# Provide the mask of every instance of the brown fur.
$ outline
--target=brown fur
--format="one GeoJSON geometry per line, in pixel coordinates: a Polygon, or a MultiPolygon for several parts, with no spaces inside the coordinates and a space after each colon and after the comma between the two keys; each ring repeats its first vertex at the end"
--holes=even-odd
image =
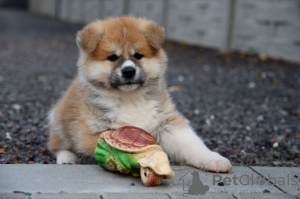
{"type": "Polygon", "coordinates": [[[104,34],[104,30],[103,30],[101,22],[97,21],[92,23],[87,26],[82,30],[78,32],[78,36],[79,36],[81,40],[80,42],[83,48],[89,53],[93,52],[96,48],[97,46],[104,34]]]}
{"type": "Polygon", "coordinates": [[[132,18],[122,17],[117,20],[115,18],[104,21],[98,21],[94,22],[87,26],[82,30],[78,32],[78,36],[80,37],[82,46],[88,53],[92,53],[92,59],[97,60],[105,61],[112,52],[113,46],[121,46],[124,52],[129,52],[133,44],[135,45],[134,47],[138,49],[140,53],[147,57],[153,57],[157,53],[157,49],[161,47],[164,40],[164,30],[160,27],[152,22],[142,19],[137,20],[132,18]],[[124,36],[126,38],[124,41],[124,36]],[[139,24],[137,27],[137,23],[139,24]]]}
{"type": "Polygon", "coordinates": [[[65,138],[63,141],[67,145],[72,146],[70,147],[64,148],[64,143],[58,139],[58,131],[54,128],[51,129],[49,142],[48,146],[54,154],[58,149],[72,149],[72,150],[91,155],[94,153],[95,147],[100,134],[97,130],[90,126],[85,121],[94,116],[92,108],[87,105],[81,95],[86,92],[81,88],[77,78],[73,83],[66,93],[63,99],[58,102],[55,117],[62,123],[53,125],[61,126],[65,138]]]}

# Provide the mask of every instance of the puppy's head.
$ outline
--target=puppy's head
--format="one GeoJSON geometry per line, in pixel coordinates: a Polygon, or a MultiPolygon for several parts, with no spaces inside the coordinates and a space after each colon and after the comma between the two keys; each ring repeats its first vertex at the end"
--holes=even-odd
{"type": "Polygon", "coordinates": [[[166,68],[166,56],[164,52],[161,48],[164,40],[164,29],[153,22],[140,18],[136,19],[131,17],[121,17],[117,18],[111,18],[105,21],[96,21],[88,25],[82,30],[77,33],[77,41],[80,51],[80,57],[78,63],[80,77],[94,86],[109,89],[117,89],[125,91],[131,91],[151,84],[164,76],[166,68]]]}

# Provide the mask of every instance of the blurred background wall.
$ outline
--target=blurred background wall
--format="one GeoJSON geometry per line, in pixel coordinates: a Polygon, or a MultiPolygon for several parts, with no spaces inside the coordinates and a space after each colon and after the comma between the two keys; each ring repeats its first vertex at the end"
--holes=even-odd
{"type": "Polygon", "coordinates": [[[63,21],[79,23],[88,23],[98,18],[102,19],[111,16],[129,15],[146,17],[155,21],[166,28],[167,39],[170,40],[200,46],[217,49],[225,53],[232,51],[239,51],[249,53],[257,53],[264,54],[270,57],[292,61],[300,63],[300,0],[29,0],[29,8],[31,12],[49,16],[63,21]]]}

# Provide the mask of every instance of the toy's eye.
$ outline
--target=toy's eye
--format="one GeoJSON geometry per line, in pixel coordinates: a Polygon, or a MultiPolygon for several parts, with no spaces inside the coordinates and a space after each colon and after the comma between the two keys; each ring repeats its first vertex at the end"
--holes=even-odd
{"type": "Polygon", "coordinates": [[[134,55],[134,59],[135,58],[139,60],[143,58],[143,55],[139,53],[135,53],[134,55]]]}
{"type": "Polygon", "coordinates": [[[145,170],[144,173],[145,177],[147,177],[147,170],[145,170]]]}
{"type": "Polygon", "coordinates": [[[111,55],[107,58],[108,60],[113,62],[117,60],[118,58],[119,57],[115,54],[114,54],[112,55],[111,55]]]}

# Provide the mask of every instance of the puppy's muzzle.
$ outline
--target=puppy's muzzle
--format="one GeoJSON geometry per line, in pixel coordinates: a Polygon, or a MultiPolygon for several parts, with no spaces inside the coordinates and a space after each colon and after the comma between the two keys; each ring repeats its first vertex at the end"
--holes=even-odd
{"type": "Polygon", "coordinates": [[[125,66],[127,67],[123,68],[121,72],[122,72],[122,76],[126,79],[128,79],[128,80],[133,78],[134,77],[136,73],[136,69],[134,67],[130,66],[125,66]]]}

